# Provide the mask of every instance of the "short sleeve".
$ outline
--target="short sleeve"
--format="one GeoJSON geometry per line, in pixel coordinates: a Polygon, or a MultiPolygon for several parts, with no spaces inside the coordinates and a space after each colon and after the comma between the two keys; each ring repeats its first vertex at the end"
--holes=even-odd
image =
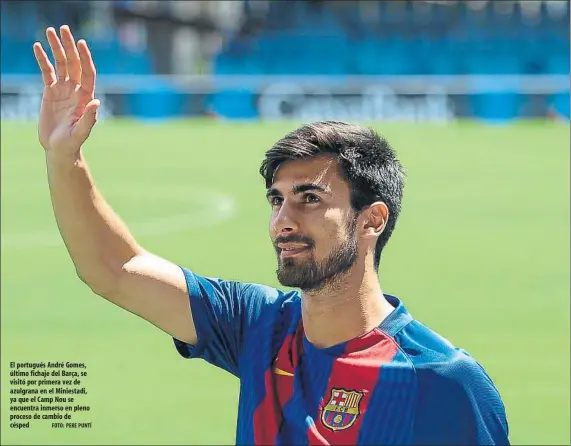
{"type": "Polygon", "coordinates": [[[204,277],[196,274],[186,268],[181,267],[185,276],[188,289],[189,301],[198,341],[195,346],[173,338],[177,351],[185,358],[200,358],[239,377],[240,375],[239,366],[244,344],[249,336],[272,334],[271,333],[282,303],[289,296],[282,291],[262,285],[204,277]]]}
{"type": "Polygon", "coordinates": [[[497,389],[484,369],[471,357],[460,352],[454,359],[435,364],[430,367],[419,370],[420,395],[415,426],[416,440],[424,444],[457,445],[509,445],[508,426],[504,405],[497,389]]]}
{"type": "Polygon", "coordinates": [[[509,445],[509,429],[504,405],[498,390],[485,370],[474,359],[464,359],[456,367],[457,380],[461,383],[459,397],[461,410],[459,414],[461,418],[460,422],[466,427],[459,444],[482,445],[509,445]]]}

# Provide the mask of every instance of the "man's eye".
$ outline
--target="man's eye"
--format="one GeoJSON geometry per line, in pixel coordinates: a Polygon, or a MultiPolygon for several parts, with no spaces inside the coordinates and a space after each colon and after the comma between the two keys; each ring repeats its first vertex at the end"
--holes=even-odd
{"type": "Polygon", "coordinates": [[[310,203],[318,203],[320,200],[318,196],[311,194],[306,194],[304,197],[304,201],[310,203]]]}
{"type": "Polygon", "coordinates": [[[282,197],[272,197],[270,200],[271,207],[272,206],[277,206],[281,204],[283,200],[282,197]]]}

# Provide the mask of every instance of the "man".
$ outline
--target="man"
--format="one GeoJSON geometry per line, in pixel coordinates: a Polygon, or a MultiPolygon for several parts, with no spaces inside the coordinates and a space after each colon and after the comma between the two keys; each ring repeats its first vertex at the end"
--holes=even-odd
{"type": "Polygon", "coordinates": [[[91,176],[81,148],[94,125],[99,102],[94,98],[95,68],[86,43],[82,39],[76,44],[68,27],[61,27],[61,42],[53,27],[46,34],[55,59],[55,71],[39,42],[33,46],[45,84],[39,122],[39,139],[45,150],[49,186],[56,220],[79,277],[97,294],[152,323],[173,337],[175,346],[184,358],[201,358],[239,377],[241,386],[236,442],[247,444],[508,444],[508,428],[503,403],[489,376],[473,358],[412,318],[399,298],[383,293],[378,280],[379,257],[395,226],[403,192],[403,170],[388,143],[370,130],[349,124],[326,122],[303,126],[277,142],[267,154],[260,171],[266,183],[268,201],[271,208],[270,235],[278,257],[278,277],[281,284],[302,290],[287,292],[255,284],[208,278],[153,255],[140,246],[100,194],[91,176]]]}

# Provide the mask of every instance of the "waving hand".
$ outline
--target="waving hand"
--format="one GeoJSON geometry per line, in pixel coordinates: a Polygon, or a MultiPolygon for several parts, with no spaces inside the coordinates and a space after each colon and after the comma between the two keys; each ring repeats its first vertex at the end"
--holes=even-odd
{"type": "Polygon", "coordinates": [[[46,34],[55,62],[55,70],[41,44],[37,42],[33,45],[34,54],[41,70],[44,86],[38,128],[39,141],[46,151],[55,152],[62,155],[72,155],[78,153],[81,146],[88,137],[96,121],[98,108],[100,104],[94,95],[95,89],[96,71],[90,51],[85,41],[81,40],[76,44],[73,36],[68,26],[61,26],[61,41],[54,28],[48,28],[46,34]]]}

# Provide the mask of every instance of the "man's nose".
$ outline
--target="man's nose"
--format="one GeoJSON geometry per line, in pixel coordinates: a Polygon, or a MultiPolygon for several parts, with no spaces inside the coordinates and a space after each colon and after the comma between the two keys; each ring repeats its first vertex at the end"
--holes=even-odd
{"type": "Polygon", "coordinates": [[[289,233],[297,231],[299,227],[295,214],[292,208],[284,203],[280,208],[278,212],[275,216],[273,223],[273,229],[276,234],[285,233],[289,233]]]}

